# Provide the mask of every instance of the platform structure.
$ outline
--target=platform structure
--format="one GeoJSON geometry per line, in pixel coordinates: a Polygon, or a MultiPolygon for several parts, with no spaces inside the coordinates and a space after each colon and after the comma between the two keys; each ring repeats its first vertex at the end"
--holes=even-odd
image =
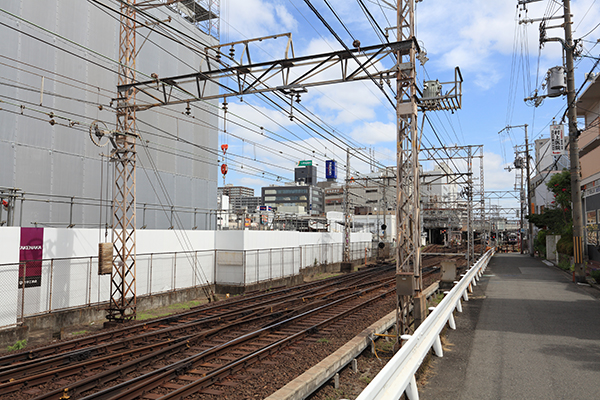
{"type": "Polygon", "coordinates": [[[600,373],[600,291],[590,286],[579,285],[572,282],[572,276],[549,263],[520,254],[496,254],[468,302],[463,304],[463,313],[456,316],[457,329],[448,332],[447,351],[442,358],[432,358],[433,376],[429,377],[427,385],[420,392],[420,399],[458,398],[463,399],[597,399],[600,373]]]}

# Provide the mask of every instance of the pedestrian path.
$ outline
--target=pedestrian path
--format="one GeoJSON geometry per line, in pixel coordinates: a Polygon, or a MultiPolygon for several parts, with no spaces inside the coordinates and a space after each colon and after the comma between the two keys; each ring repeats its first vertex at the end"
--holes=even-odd
{"type": "Polygon", "coordinates": [[[425,400],[442,399],[486,400],[491,399],[600,399],[600,302],[594,289],[579,286],[570,281],[568,275],[554,267],[526,255],[514,254],[496,254],[467,304],[463,304],[463,314],[456,314],[457,330],[448,332],[443,359],[433,357],[431,372],[424,387],[420,389],[420,398],[425,400]]]}

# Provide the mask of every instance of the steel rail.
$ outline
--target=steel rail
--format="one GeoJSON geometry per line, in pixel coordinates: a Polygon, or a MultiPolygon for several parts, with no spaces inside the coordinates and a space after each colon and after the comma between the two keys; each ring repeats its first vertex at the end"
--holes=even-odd
{"type": "MultiPolygon", "coordinates": [[[[345,281],[357,279],[359,275],[374,274],[374,271],[362,271],[356,274],[347,275],[343,277],[332,277],[320,281],[263,293],[250,297],[242,296],[228,300],[220,304],[198,306],[178,315],[165,317],[148,322],[129,325],[125,327],[72,340],[0,357],[0,382],[3,372],[22,365],[34,365],[32,361],[48,357],[55,357],[68,352],[71,354],[79,352],[82,347],[99,344],[108,341],[121,339],[154,329],[159,332],[161,325],[179,323],[186,318],[191,318],[202,313],[211,312],[221,310],[221,316],[230,314],[230,309],[242,310],[253,308],[249,302],[262,299],[267,303],[269,298],[275,298],[283,293],[288,293],[291,297],[296,292],[304,293],[311,290],[318,290],[331,284],[336,285],[344,284],[345,281]],[[240,309],[239,304],[246,305],[240,309]]],[[[136,336],[130,344],[141,339],[136,336]]],[[[145,336],[142,340],[149,340],[145,336]]],[[[254,304],[261,304],[260,301],[254,304]]]]}
{"type": "MultiPolygon", "coordinates": [[[[283,323],[294,320],[289,315],[301,312],[303,307],[310,307],[310,305],[304,305],[306,298],[297,298],[300,308],[284,310],[281,304],[282,312],[276,312],[267,305],[256,312],[271,311],[265,315],[253,318],[245,318],[241,321],[194,335],[185,337],[185,346],[181,342],[175,343],[171,346],[162,348],[148,356],[139,358],[116,368],[95,374],[94,376],[74,383],[65,388],[54,390],[44,395],[39,396],[38,399],[46,399],[63,397],[67,392],[70,397],[91,390],[100,385],[121,377],[126,374],[151,364],[152,358],[161,359],[167,356],[171,356],[193,345],[200,340],[204,340],[237,326],[246,325],[259,322],[266,317],[277,320],[284,318],[283,323]]],[[[41,374],[42,376],[27,378],[0,386],[6,392],[13,391],[21,387],[30,386],[29,382],[40,382],[47,376],[65,377],[79,371],[83,368],[91,369],[87,365],[97,365],[97,360],[91,360],[86,363],[79,365],[74,365],[60,369],[52,373],[41,374]]],[[[377,285],[372,288],[363,290],[350,296],[350,298],[376,290],[386,285],[376,280],[377,285]]],[[[388,279],[388,285],[392,279],[388,279]]],[[[319,301],[325,303],[325,300],[319,301]]]]}
{"type": "MultiPolygon", "coordinates": [[[[394,292],[395,288],[361,303],[336,315],[277,341],[266,346],[240,359],[226,364],[207,373],[197,381],[181,387],[168,395],[159,398],[164,399],[169,399],[174,397],[183,398],[188,395],[196,393],[199,389],[209,386],[215,382],[256,362],[274,353],[282,347],[297,341],[306,336],[316,332],[321,328],[349,315],[370,304],[394,292]]],[[[204,360],[199,360],[195,356],[171,366],[170,370],[158,376],[154,376],[149,380],[143,380],[134,386],[131,385],[131,381],[124,383],[121,388],[122,392],[114,393],[109,397],[105,396],[111,389],[107,389],[105,393],[86,397],[82,400],[132,400],[147,393],[147,392],[164,384],[191,370],[204,360]],[[127,390],[127,394],[122,391],[127,390]]],[[[308,316],[331,308],[348,300],[360,297],[360,292],[332,303],[293,318],[265,328],[260,331],[271,332],[280,327],[287,325],[294,320],[300,320],[308,316]]]]}

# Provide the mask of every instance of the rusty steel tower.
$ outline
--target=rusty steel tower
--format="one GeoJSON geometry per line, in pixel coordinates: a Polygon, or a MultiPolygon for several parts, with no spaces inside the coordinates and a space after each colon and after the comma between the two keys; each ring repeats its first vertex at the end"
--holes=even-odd
{"type": "MultiPolygon", "coordinates": [[[[136,142],[135,97],[136,89],[133,89],[118,92],[116,100],[116,131],[114,135],[114,149],[112,156],[115,174],[113,196],[113,222],[112,241],[114,250],[111,277],[111,292],[107,320],[121,322],[136,318],[136,142]]],[[[120,10],[119,55],[118,80],[119,85],[131,84],[135,82],[136,50],[136,0],[121,1],[120,10]]]]}
{"type": "Polygon", "coordinates": [[[419,171],[418,164],[419,138],[417,132],[416,71],[415,67],[417,48],[414,30],[414,12],[415,0],[397,0],[397,41],[410,41],[412,45],[407,53],[397,52],[397,102],[396,106],[397,128],[397,193],[396,212],[397,226],[396,269],[398,285],[397,297],[398,301],[397,316],[398,334],[407,333],[409,324],[408,317],[413,295],[420,293],[421,287],[420,267],[421,261],[419,242],[420,237],[419,210],[419,171]]]}

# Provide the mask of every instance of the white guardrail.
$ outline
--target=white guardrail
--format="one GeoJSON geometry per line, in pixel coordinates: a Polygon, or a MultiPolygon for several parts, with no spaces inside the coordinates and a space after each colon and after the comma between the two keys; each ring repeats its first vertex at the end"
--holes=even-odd
{"type": "Polygon", "coordinates": [[[468,293],[476,283],[482,275],[494,253],[494,249],[490,249],[473,265],[417,329],[412,336],[402,336],[409,339],[361,393],[356,400],[398,400],[405,391],[410,400],[419,400],[415,374],[429,351],[433,347],[435,355],[439,357],[443,356],[440,334],[447,322],[451,329],[456,329],[453,313],[455,309],[462,313],[461,297],[468,302],[468,293]]]}

